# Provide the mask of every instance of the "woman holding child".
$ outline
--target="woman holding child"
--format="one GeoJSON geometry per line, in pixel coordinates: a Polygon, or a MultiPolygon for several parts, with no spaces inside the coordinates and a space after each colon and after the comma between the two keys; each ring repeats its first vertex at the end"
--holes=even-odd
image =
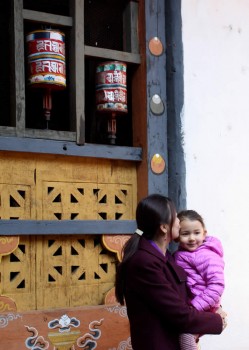
{"type": "Polygon", "coordinates": [[[181,333],[204,334],[220,334],[226,326],[225,314],[222,310],[218,313],[199,311],[187,304],[186,274],[182,268],[176,265],[173,258],[167,249],[170,242],[178,238],[179,234],[179,220],[173,202],[168,198],[158,194],[152,194],[140,201],[136,211],[137,230],[124,247],[123,259],[117,269],[116,282],[116,297],[119,303],[127,306],[127,311],[130,324],[131,340],[133,350],[180,350],[179,337],[181,333]]]}

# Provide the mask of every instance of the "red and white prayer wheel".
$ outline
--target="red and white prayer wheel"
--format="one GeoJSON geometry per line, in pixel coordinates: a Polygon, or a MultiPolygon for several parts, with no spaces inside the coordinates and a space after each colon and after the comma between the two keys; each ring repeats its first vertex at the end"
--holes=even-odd
{"type": "Polygon", "coordinates": [[[50,29],[48,30],[39,30],[28,33],[26,37],[28,57],[28,84],[34,87],[38,87],[54,89],[66,88],[66,74],[65,51],[65,34],[59,31],[50,29]]]}
{"type": "Polygon", "coordinates": [[[111,61],[109,62],[104,62],[97,66],[96,71],[96,103],[98,111],[108,112],[127,113],[127,93],[126,76],[127,66],[125,63],[116,61],[111,61]]]}
{"type": "Polygon", "coordinates": [[[108,62],[104,62],[98,65],[96,69],[96,107],[98,112],[103,112],[109,115],[108,126],[108,136],[110,144],[115,144],[116,134],[116,116],[121,114],[128,113],[127,100],[127,82],[126,75],[127,67],[126,63],[121,62],[117,61],[110,61],[108,62]]]}
{"type": "Polygon", "coordinates": [[[38,30],[31,32],[26,35],[27,50],[28,56],[27,58],[28,62],[28,86],[35,87],[44,88],[43,103],[44,115],[47,122],[47,129],[50,118],[52,106],[52,98],[51,91],[64,89],[66,86],[66,73],[65,50],[65,34],[57,30],[47,29],[45,30],[38,30]]]}

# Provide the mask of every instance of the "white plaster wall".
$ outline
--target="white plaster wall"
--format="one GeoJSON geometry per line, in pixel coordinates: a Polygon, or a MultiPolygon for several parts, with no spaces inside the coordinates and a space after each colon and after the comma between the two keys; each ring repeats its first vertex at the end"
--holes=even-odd
{"type": "Polygon", "coordinates": [[[183,49],[184,55],[184,107],[182,114],[186,168],[187,205],[189,209],[195,209],[203,215],[209,233],[218,236],[223,243],[225,254],[225,264],[226,287],[223,299],[223,308],[228,312],[228,327],[221,335],[215,336],[205,335],[201,341],[201,350],[249,350],[249,0],[182,0],[183,49]]]}

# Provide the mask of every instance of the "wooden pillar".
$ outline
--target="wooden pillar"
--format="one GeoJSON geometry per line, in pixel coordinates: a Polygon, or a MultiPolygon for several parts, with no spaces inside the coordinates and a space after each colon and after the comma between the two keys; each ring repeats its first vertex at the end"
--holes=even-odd
{"type": "Polygon", "coordinates": [[[146,51],[147,73],[147,137],[148,143],[147,154],[148,176],[148,193],[160,193],[164,195],[168,195],[168,167],[167,144],[167,129],[166,86],[166,47],[165,24],[165,0],[149,0],[145,2],[145,16],[146,20],[145,24],[146,30],[146,51]],[[152,158],[154,155],[162,157],[158,160],[160,161],[159,168],[155,168],[156,172],[152,170],[151,165],[152,158]],[[161,104],[158,112],[156,104],[154,112],[151,107],[152,97],[161,99],[161,104]]]}

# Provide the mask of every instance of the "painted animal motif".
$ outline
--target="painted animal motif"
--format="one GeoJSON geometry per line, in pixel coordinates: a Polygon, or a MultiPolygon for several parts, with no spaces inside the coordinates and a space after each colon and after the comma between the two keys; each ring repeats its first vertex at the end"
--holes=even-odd
{"type": "Polygon", "coordinates": [[[96,328],[102,325],[104,319],[99,320],[101,321],[92,321],[89,325],[89,331],[90,329],[91,333],[85,333],[82,337],[78,338],[77,343],[78,347],[82,348],[85,350],[92,350],[96,349],[97,345],[96,339],[97,340],[100,338],[101,334],[101,330],[96,328]]]}

